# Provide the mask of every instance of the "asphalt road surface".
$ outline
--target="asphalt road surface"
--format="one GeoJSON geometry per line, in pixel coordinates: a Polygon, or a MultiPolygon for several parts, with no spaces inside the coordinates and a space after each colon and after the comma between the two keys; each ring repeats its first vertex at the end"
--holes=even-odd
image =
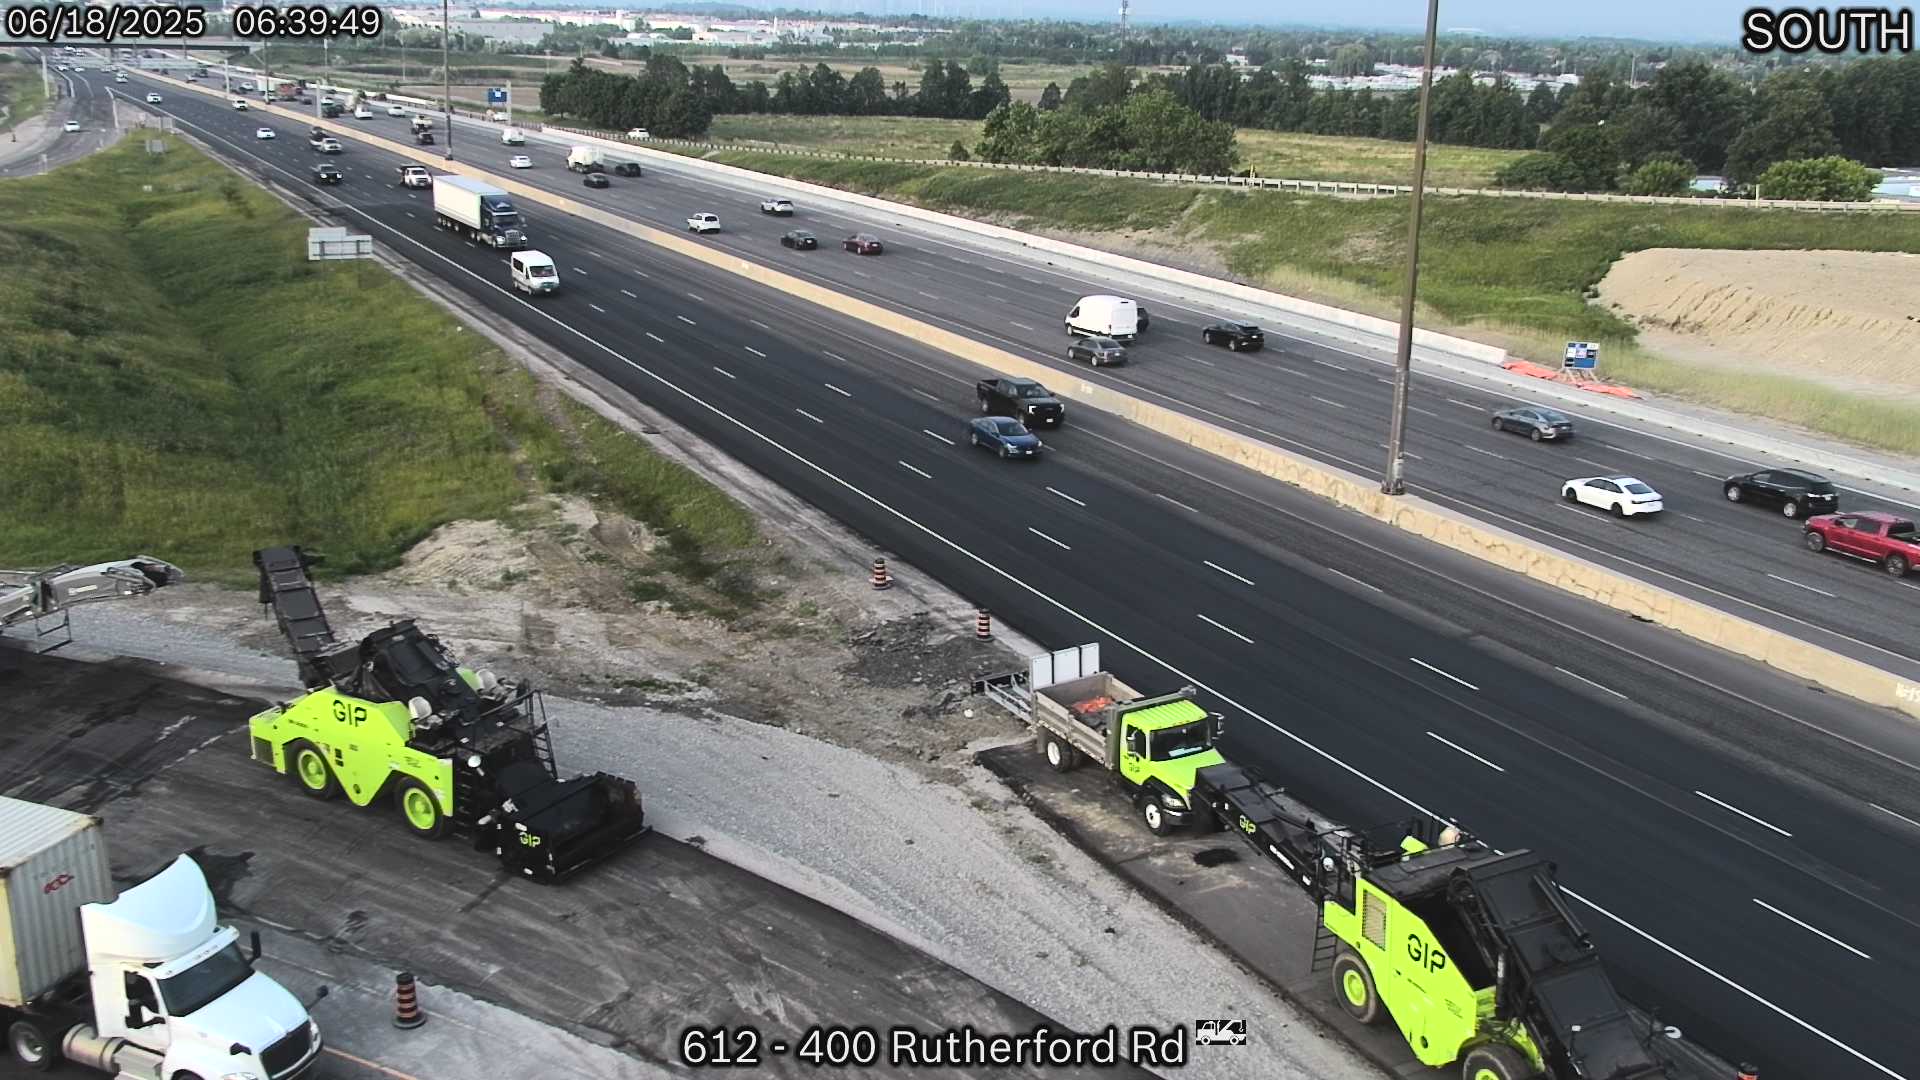
{"type": "MultiPolygon", "coordinates": [[[[1040,463],[1002,462],[963,444],[974,372],[947,357],[541,207],[530,208],[530,234],[561,265],[565,291],[535,303],[507,290],[505,259],[433,228],[429,195],[393,186],[399,158],[359,140],[334,157],[349,180],[318,194],[307,179],[315,161],[298,126],[176,92],[161,106],[187,130],[287,189],[346,204],[337,217],[562,353],[571,355],[730,454],[1050,645],[1103,641],[1109,667],[1143,688],[1191,683],[1230,718],[1230,755],[1258,766],[1336,816],[1360,823],[1404,817],[1410,804],[1459,820],[1497,845],[1547,851],[1627,992],[1714,1048],[1782,1076],[1920,1076],[1906,989],[1920,973],[1915,765],[1920,735],[1892,715],[1819,693],[1700,646],[1444,551],[1088,410],[1073,411],[1040,463]],[[280,137],[255,141],[263,122],[280,137]]],[[[869,275],[906,275],[914,255],[899,248],[878,259],[842,260],[869,275]]],[[[835,251],[794,254],[774,246],[755,252],[783,265],[843,258],[835,251]]],[[[613,198],[651,197],[645,183],[614,179],[613,198]]]]}
{"type": "Polygon", "coordinates": [[[40,153],[20,158],[11,156],[18,148],[18,143],[0,144],[0,176],[21,176],[32,175],[73,162],[97,150],[115,137],[115,119],[110,95],[104,89],[111,81],[80,78],[78,73],[63,73],[50,69],[50,73],[57,84],[71,87],[70,106],[63,111],[57,104],[41,117],[55,128],[55,139],[40,153]],[[69,118],[81,124],[80,132],[64,132],[61,125],[69,118]]]}

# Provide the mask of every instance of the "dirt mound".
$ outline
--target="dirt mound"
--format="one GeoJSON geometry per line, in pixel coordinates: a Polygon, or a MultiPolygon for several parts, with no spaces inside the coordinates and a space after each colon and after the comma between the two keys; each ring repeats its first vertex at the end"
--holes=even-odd
{"type": "Polygon", "coordinates": [[[1920,348],[1920,255],[1833,251],[1741,251],[1662,248],[1631,253],[1618,261],[1599,287],[1600,302],[1639,325],[1649,347],[1685,360],[1802,377],[1849,390],[1920,397],[1920,368],[1910,360],[1920,348]]]}

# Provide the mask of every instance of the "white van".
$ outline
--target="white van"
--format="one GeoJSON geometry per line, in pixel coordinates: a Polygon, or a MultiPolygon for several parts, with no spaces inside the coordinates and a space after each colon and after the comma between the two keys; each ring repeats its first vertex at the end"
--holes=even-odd
{"type": "Polygon", "coordinates": [[[1134,300],[1111,295],[1094,295],[1081,298],[1063,321],[1068,335],[1087,337],[1110,337],[1120,341],[1132,341],[1141,330],[1139,308],[1134,300]]]}
{"type": "Polygon", "coordinates": [[[359,119],[368,119],[373,118],[374,114],[371,108],[362,102],[356,106],[353,113],[354,118],[359,119]]]}
{"type": "Polygon", "coordinates": [[[512,286],[531,295],[558,292],[560,281],[554,261],[542,252],[531,250],[514,252],[510,260],[512,286]]]}
{"type": "Polygon", "coordinates": [[[516,127],[507,127],[502,131],[501,142],[505,145],[524,145],[526,140],[523,130],[516,127]]]}

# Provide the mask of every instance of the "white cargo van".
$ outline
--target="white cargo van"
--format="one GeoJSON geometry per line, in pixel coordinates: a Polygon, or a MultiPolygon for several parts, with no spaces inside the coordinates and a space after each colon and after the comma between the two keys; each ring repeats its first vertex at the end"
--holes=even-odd
{"type": "Polygon", "coordinates": [[[560,282],[556,266],[552,259],[539,251],[528,250],[514,253],[510,260],[512,287],[533,295],[558,292],[560,282]]]}
{"type": "Polygon", "coordinates": [[[501,142],[505,145],[524,145],[526,140],[523,130],[516,127],[507,127],[502,131],[501,142]]]}
{"type": "Polygon", "coordinates": [[[1133,341],[1140,329],[1140,315],[1136,301],[1112,295],[1094,295],[1081,298],[1065,318],[1064,325],[1068,335],[1087,337],[1110,337],[1120,341],[1133,341]]]}

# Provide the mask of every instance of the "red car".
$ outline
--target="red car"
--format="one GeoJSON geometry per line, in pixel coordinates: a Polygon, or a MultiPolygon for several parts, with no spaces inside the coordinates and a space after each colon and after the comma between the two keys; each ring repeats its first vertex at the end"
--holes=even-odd
{"type": "Polygon", "coordinates": [[[864,255],[876,255],[881,254],[883,249],[881,241],[873,235],[863,233],[845,238],[842,242],[843,250],[864,255]]]}
{"type": "Polygon", "coordinates": [[[1913,521],[1886,512],[1863,511],[1822,515],[1809,518],[1805,523],[1804,543],[1813,552],[1829,550],[1879,564],[1893,577],[1904,577],[1920,559],[1920,536],[1913,521]]]}

